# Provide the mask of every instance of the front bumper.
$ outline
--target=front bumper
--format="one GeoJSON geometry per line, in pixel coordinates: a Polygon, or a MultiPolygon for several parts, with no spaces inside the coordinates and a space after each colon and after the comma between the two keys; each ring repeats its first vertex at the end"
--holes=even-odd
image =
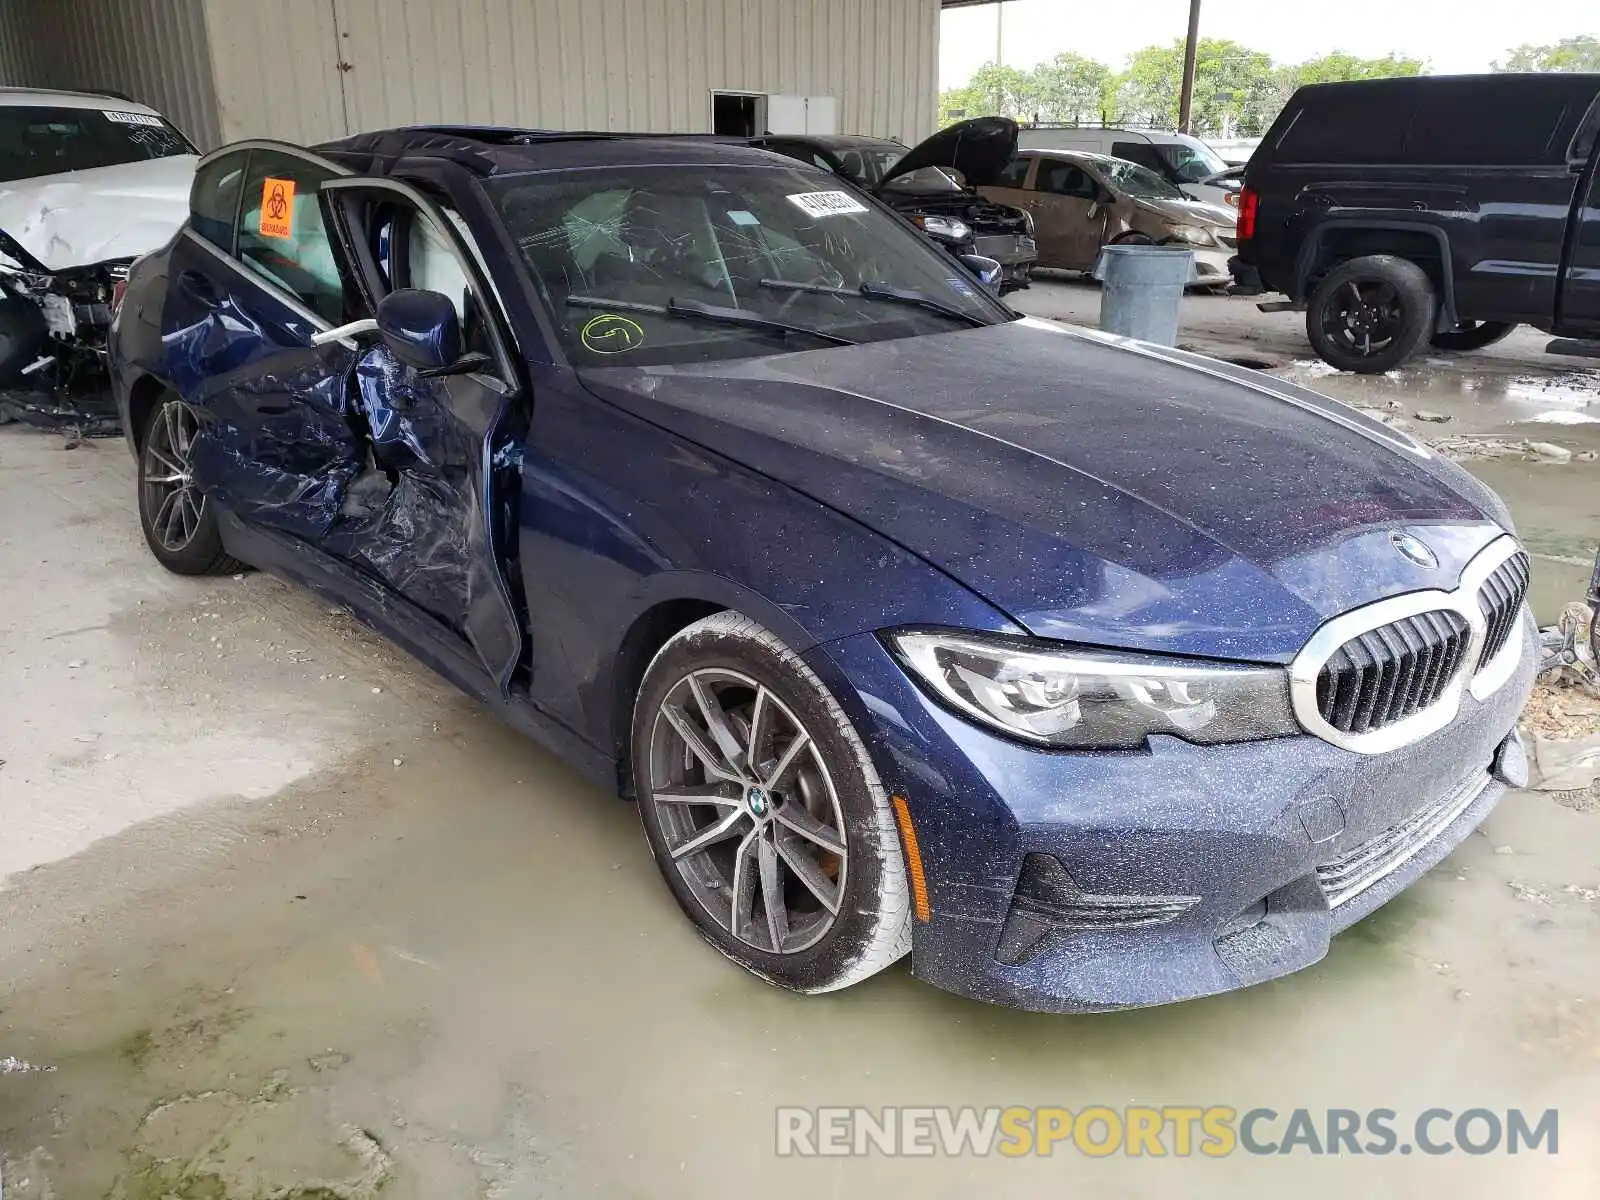
{"type": "Polygon", "coordinates": [[[1194,287],[1215,286],[1227,283],[1230,278],[1228,267],[1230,252],[1226,249],[1212,249],[1201,247],[1186,247],[1192,250],[1194,256],[1196,276],[1189,285],[1194,287]]]}
{"type": "Polygon", "coordinates": [[[1468,698],[1454,723],[1417,743],[1382,755],[1361,756],[1308,735],[1215,748],[1157,737],[1148,753],[1051,753],[1009,742],[942,709],[915,687],[874,636],[858,636],[816,648],[807,656],[863,730],[884,786],[907,799],[927,874],[930,919],[915,926],[911,968],[919,978],[961,995],[1036,1011],[1081,1012],[1160,1004],[1236,989],[1307,967],[1325,956],[1332,935],[1370,913],[1442,859],[1480,823],[1516,776],[1515,721],[1532,686],[1538,632],[1525,612],[1522,623],[1523,654],[1513,677],[1483,704],[1468,698]],[[1029,929],[1043,907],[1026,901],[1026,870],[1052,859],[1081,900],[1103,902],[1086,927],[1029,929]],[[1107,909],[1153,918],[1136,928],[1105,920],[1107,909]]]}

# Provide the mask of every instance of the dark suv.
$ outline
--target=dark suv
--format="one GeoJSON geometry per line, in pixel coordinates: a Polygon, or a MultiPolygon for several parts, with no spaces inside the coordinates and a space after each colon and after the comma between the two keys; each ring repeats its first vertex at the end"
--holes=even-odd
{"type": "MultiPolygon", "coordinates": [[[[1596,131],[1600,124],[1600,74],[1553,74],[1406,78],[1309,86],[1296,92],[1248,163],[1238,219],[1239,252],[1229,267],[1244,294],[1275,290],[1306,311],[1309,338],[1322,359],[1343,370],[1375,374],[1399,366],[1429,341],[1440,350],[1477,350],[1525,323],[1569,339],[1600,339],[1600,184],[1596,178],[1596,131]]],[[[1558,348],[1600,354],[1600,347],[1569,344],[1558,348]]]]}

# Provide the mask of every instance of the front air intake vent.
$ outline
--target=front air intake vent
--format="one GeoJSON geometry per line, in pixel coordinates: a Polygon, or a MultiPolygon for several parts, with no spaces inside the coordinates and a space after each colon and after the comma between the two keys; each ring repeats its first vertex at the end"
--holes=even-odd
{"type": "Polygon", "coordinates": [[[1010,911],[996,953],[998,961],[1019,966],[1072,933],[1122,931],[1160,925],[1173,920],[1197,902],[1198,897],[1171,895],[1152,896],[1092,894],[1081,891],[1058,860],[1051,854],[1031,853],[1025,855],[1010,911]]]}

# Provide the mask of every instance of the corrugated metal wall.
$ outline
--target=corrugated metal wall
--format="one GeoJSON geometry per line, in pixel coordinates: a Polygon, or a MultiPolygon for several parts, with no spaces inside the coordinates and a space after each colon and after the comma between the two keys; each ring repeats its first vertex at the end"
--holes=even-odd
{"type": "Polygon", "coordinates": [[[576,128],[708,131],[712,89],[835,96],[840,103],[839,130],[919,140],[935,127],[939,0],[271,0],[205,0],[223,132],[229,139],[257,134],[310,142],[358,130],[421,122],[470,122],[576,128]]]}
{"type": "Polygon", "coordinates": [[[67,89],[114,89],[163,111],[205,149],[218,144],[221,134],[207,42],[204,0],[0,0],[0,70],[6,84],[67,89]]]}

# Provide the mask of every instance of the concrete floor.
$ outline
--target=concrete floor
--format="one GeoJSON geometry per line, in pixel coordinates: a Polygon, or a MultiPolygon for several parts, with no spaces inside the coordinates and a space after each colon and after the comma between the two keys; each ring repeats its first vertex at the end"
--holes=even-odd
{"type": "MultiPolygon", "coordinates": [[[[196,582],[163,574],[144,550],[132,508],[132,464],[119,441],[64,452],[50,435],[0,428],[0,760],[0,1170],[5,1198],[186,1197],[692,1197],[856,1195],[1055,1196],[1413,1195],[1595,1197],[1600,1179],[1600,813],[1531,793],[1509,796],[1482,831],[1411,891],[1339,939],[1323,964],[1263,988],[1165,1009],[1077,1018],[1036,1017],[960,1001],[912,981],[902,966],[846,994],[808,999],[777,992],[732,968],[696,939],[661,885],[632,813],[314,598],[260,575],[196,582]],[[773,1109],[780,1105],[1130,1104],[1295,1107],[1561,1109],[1557,1157],[1111,1159],[776,1159],[773,1109]]],[[[1316,385],[1359,402],[1425,404],[1453,417],[1443,428],[1537,436],[1583,450],[1600,444],[1600,425],[1523,425],[1522,388],[1580,413],[1597,382],[1517,341],[1498,351],[1377,381],[1317,378],[1316,385]]],[[[1536,552],[1542,616],[1576,593],[1582,555],[1600,527],[1596,463],[1549,466],[1507,458],[1472,465],[1505,491],[1536,552]]],[[[1195,298],[1184,337],[1309,360],[1292,318],[1264,318],[1234,300],[1195,298]]],[[[1032,311],[1093,316],[1091,288],[1048,283],[1023,297],[1032,311]]]]}

